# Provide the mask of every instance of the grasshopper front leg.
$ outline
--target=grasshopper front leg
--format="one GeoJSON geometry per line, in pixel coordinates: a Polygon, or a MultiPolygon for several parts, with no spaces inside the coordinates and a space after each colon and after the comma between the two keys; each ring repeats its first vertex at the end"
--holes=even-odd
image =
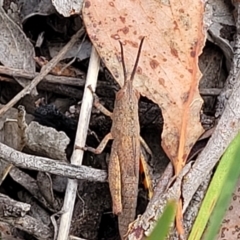
{"type": "MultiPolygon", "coordinates": [[[[79,147],[77,146],[75,147],[81,149],[85,151],[89,151],[94,153],[97,154],[101,154],[103,150],[108,142],[108,141],[113,139],[111,132],[107,134],[96,149],[91,147],[79,147]]],[[[93,105],[104,114],[107,116],[112,117],[112,113],[103,106],[100,102],[98,97],[93,90],[90,84],[88,87],[91,92],[93,95],[94,100],[93,105]]]]}
{"type": "Polygon", "coordinates": [[[92,92],[94,100],[93,105],[100,111],[107,116],[111,117],[112,119],[112,113],[107,109],[100,103],[99,98],[93,90],[90,84],[88,87],[91,92],[92,92]]]}
{"type": "Polygon", "coordinates": [[[87,147],[83,147],[82,150],[87,151],[93,152],[93,153],[97,154],[101,154],[103,150],[108,142],[108,141],[113,139],[111,132],[107,134],[100,143],[97,148],[87,147]]]}

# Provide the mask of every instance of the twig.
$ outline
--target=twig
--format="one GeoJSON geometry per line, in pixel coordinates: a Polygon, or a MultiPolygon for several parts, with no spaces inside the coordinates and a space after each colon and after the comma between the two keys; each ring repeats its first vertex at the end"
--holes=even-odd
{"type": "Polygon", "coordinates": [[[238,80],[236,77],[238,73],[240,70],[240,5],[239,1],[235,0],[232,0],[232,4],[233,4],[235,8],[234,12],[235,12],[234,16],[235,18],[236,32],[234,38],[233,58],[232,59],[231,68],[228,76],[226,80],[223,88],[219,96],[218,97],[216,107],[215,117],[220,117],[224,110],[232,92],[238,80]]]}
{"type": "MultiPolygon", "coordinates": [[[[57,76],[49,74],[50,75],[46,75],[43,79],[43,82],[60,84],[73,86],[80,87],[84,86],[85,82],[85,77],[79,78],[61,76],[57,76]]],[[[30,80],[38,75],[38,73],[32,73],[19,69],[11,68],[4,66],[0,66],[0,74],[3,74],[8,76],[17,77],[22,77],[30,80]]],[[[218,96],[220,93],[222,89],[220,88],[200,88],[199,90],[201,95],[204,96],[218,96]]],[[[3,78],[3,76],[0,76],[0,81],[7,81],[15,83],[16,81],[13,79],[7,78],[3,78]]],[[[110,83],[107,83],[102,81],[99,85],[104,86],[105,86],[110,83]]]]}
{"type": "MultiPolygon", "coordinates": [[[[90,84],[95,91],[97,79],[99,69],[100,61],[99,57],[94,47],[92,47],[92,50],[89,65],[85,88],[84,93],[81,109],[79,117],[77,132],[75,142],[75,146],[85,147],[85,145],[90,117],[93,99],[92,92],[86,87],[90,84]]],[[[58,236],[58,240],[67,240],[69,232],[76,195],[77,189],[77,181],[69,179],[66,191],[63,208],[64,213],[61,218],[58,236]]],[[[71,158],[71,163],[77,165],[82,165],[83,151],[80,149],[75,149],[71,158]]]]}
{"type": "Polygon", "coordinates": [[[21,202],[14,200],[7,196],[1,193],[0,194],[0,217],[16,217],[25,216],[30,209],[31,209],[31,205],[26,203],[21,202]]]}
{"type": "MultiPolygon", "coordinates": [[[[58,205],[54,205],[54,206],[47,201],[42,194],[37,183],[37,180],[33,178],[26,173],[15,167],[16,168],[12,168],[9,174],[13,180],[26,189],[39,203],[47,209],[53,212],[54,212],[60,208],[58,205]]],[[[61,201],[59,197],[57,197],[57,200],[60,204],[61,202],[61,201]]]]}
{"type": "Polygon", "coordinates": [[[238,133],[240,128],[240,98],[239,94],[240,88],[240,70],[235,77],[236,81],[232,94],[229,99],[224,111],[212,136],[208,142],[205,148],[198,157],[193,166],[191,170],[187,175],[183,185],[184,209],[185,210],[193,196],[199,186],[214,167],[219,160],[226,149],[231,142],[238,133]]]}
{"type": "MultiPolygon", "coordinates": [[[[222,103],[223,108],[220,110],[224,110],[216,128],[209,141],[205,148],[198,157],[191,170],[187,175],[183,187],[184,207],[184,211],[191,200],[193,195],[199,186],[203,181],[206,177],[212,170],[217,163],[228,146],[234,138],[239,132],[240,126],[240,97],[239,93],[240,89],[240,5],[239,1],[232,0],[233,5],[235,6],[236,16],[235,20],[236,26],[236,30],[234,48],[234,52],[231,69],[227,80],[224,87],[226,91],[222,93],[226,98],[227,94],[228,96],[222,103]]],[[[216,114],[219,116],[221,112],[217,107],[216,114]]]]}
{"type": "Polygon", "coordinates": [[[89,167],[72,165],[58,160],[54,160],[47,158],[43,157],[39,157],[22,153],[11,148],[1,143],[0,144],[0,159],[13,164],[18,167],[39,171],[46,172],[53,174],[75,179],[84,179],[89,181],[93,181],[106,182],[107,175],[106,172],[107,171],[95,169],[89,167]]]}
{"type": "MultiPolygon", "coordinates": [[[[69,86],[61,84],[55,84],[44,82],[40,82],[37,88],[37,89],[58,94],[64,96],[81,100],[83,96],[83,89],[78,89],[74,87],[69,86]]],[[[84,83],[85,85],[85,80],[84,83]]]]}
{"type": "Polygon", "coordinates": [[[84,28],[81,28],[71,39],[62,49],[57,56],[56,56],[50,61],[45,65],[42,68],[39,74],[33,79],[29,85],[28,85],[20,92],[9,102],[0,110],[0,117],[12,107],[23,97],[31,92],[37,85],[52,69],[52,68],[56,66],[58,62],[62,59],[69,49],[71,49],[74,44],[84,33],[84,28]]]}
{"type": "Polygon", "coordinates": [[[44,224],[39,220],[32,217],[28,215],[27,215],[23,217],[0,217],[0,221],[8,223],[16,228],[20,229],[34,236],[36,239],[41,240],[48,240],[52,239],[53,232],[52,229],[44,224]]]}
{"type": "Polygon", "coordinates": [[[160,178],[158,183],[154,190],[154,194],[152,199],[150,200],[149,205],[162,195],[167,188],[167,187],[169,184],[169,182],[174,174],[173,166],[170,161],[165,170],[160,178]]]}
{"type": "Polygon", "coordinates": [[[87,240],[85,239],[74,236],[70,235],[69,238],[69,240],[87,240]]]}
{"type": "MultiPolygon", "coordinates": [[[[85,82],[85,78],[84,76],[79,79],[79,78],[70,77],[62,76],[57,76],[49,74],[43,78],[44,83],[45,82],[52,83],[58,83],[66,85],[79,86],[84,86],[85,82]]],[[[30,81],[32,79],[38,76],[39,73],[32,73],[25,71],[21,69],[10,68],[5,66],[0,66],[0,74],[3,74],[9,76],[16,77],[20,77],[25,78],[30,81]]],[[[8,78],[3,80],[6,81],[7,81],[15,83],[16,82],[14,79],[8,78]]]]}
{"type": "Polygon", "coordinates": [[[220,88],[200,88],[199,91],[201,96],[218,96],[220,93],[222,89],[220,88]]]}

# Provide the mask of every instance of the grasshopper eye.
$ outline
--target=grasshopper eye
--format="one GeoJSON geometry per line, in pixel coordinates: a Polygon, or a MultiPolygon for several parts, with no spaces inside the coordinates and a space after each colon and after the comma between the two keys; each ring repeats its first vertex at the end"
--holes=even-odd
{"type": "Polygon", "coordinates": [[[135,91],[135,94],[139,100],[140,97],[140,93],[137,91],[135,91]]]}
{"type": "Polygon", "coordinates": [[[125,96],[125,91],[122,89],[120,89],[116,94],[116,100],[118,100],[125,96]]]}

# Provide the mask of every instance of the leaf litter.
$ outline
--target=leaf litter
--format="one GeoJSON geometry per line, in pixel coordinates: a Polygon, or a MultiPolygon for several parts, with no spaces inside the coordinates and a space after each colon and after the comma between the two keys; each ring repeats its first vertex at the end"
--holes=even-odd
{"type": "MultiPolygon", "coordinates": [[[[122,72],[118,40],[121,40],[124,45],[127,69],[131,69],[133,64],[137,47],[141,37],[145,36],[147,42],[144,47],[137,75],[134,80],[134,85],[139,92],[156,103],[162,109],[164,118],[164,130],[162,136],[164,149],[174,165],[176,173],[180,171],[185,162],[190,149],[202,131],[199,122],[199,112],[202,102],[198,90],[198,82],[201,75],[198,69],[198,58],[204,43],[204,31],[202,22],[203,8],[203,2],[195,2],[155,1],[136,1],[124,2],[108,1],[106,8],[108,15],[101,13],[103,6],[97,11],[98,17],[102,16],[107,21],[97,22],[93,27],[89,21],[90,28],[100,29],[105,36],[104,41],[100,38],[99,32],[88,32],[90,36],[107,67],[114,65],[109,69],[121,87],[122,85],[122,72]],[[110,30],[107,23],[115,25],[110,30]],[[99,28],[98,23],[104,25],[99,28]],[[148,14],[149,8],[151,12],[148,14]]],[[[223,51],[227,60],[228,70],[231,59],[231,46],[228,39],[223,39],[221,33],[225,26],[226,20],[231,18],[232,14],[224,10],[225,15],[214,12],[214,19],[218,21],[218,31],[214,31],[215,23],[210,27],[211,33],[211,41],[218,45],[223,51]]],[[[41,15],[43,20],[53,16],[55,9],[48,2],[48,6],[52,9],[50,14],[47,7],[34,5],[33,9],[43,9],[39,12],[29,12],[28,17],[24,18],[24,13],[20,11],[22,15],[23,23],[34,21],[34,16],[41,15]]],[[[89,200],[85,200],[84,206],[85,212],[77,212],[73,214],[82,221],[77,231],[83,233],[87,231],[84,224],[90,213],[87,209],[89,200]]],[[[54,26],[55,23],[50,18],[46,22],[57,31],[63,35],[60,42],[65,42],[69,25],[54,26]]],[[[74,86],[80,86],[74,78],[55,78],[49,74],[48,79],[55,79],[58,84],[66,86],[67,80],[74,86]]],[[[1,74],[11,70],[10,76],[16,74],[15,68],[22,68],[20,62],[20,67],[13,65],[11,69],[1,67],[1,74]]],[[[94,200],[96,193],[100,188],[94,182],[91,188],[92,194],[88,195],[94,200]]],[[[33,58],[29,58],[22,47],[15,60],[20,54],[28,61],[34,63],[33,58]]],[[[108,97],[108,89],[100,80],[98,90],[104,89],[103,95],[108,97]]],[[[74,14],[73,4],[66,10],[60,1],[58,5],[69,14],[74,14]]],[[[219,1],[208,1],[213,7],[214,11],[222,6],[219,1]]],[[[216,73],[205,71],[209,66],[202,68],[205,79],[216,73]]],[[[82,98],[81,87],[79,95],[79,89],[72,94],[66,96],[76,96],[78,100],[82,98]]],[[[43,38],[51,43],[50,52],[56,44],[46,34],[43,38]]],[[[39,74],[32,70],[34,65],[30,64],[28,76],[39,74]]],[[[19,37],[17,31],[12,33],[13,41],[19,37]]],[[[25,33],[21,32],[21,40],[29,30],[24,29],[25,33]]],[[[9,77],[1,75],[1,79],[13,80],[9,77]]],[[[201,93],[205,94],[208,89],[204,85],[205,89],[201,89],[201,93]]],[[[92,217],[96,216],[96,227],[100,218],[91,213],[92,217]]],[[[218,66],[221,70],[221,78],[224,62],[218,66]]],[[[27,36],[34,42],[36,36],[27,36]]],[[[23,74],[19,69],[17,74],[22,78],[23,74]]],[[[30,3],[26,1],[23,5],[29,7],[30,3]]],[[[15,88],[11,88],[12,94],[16,94],[15,88]]],[[[92,233],[91,238],[96,237],[96,232],[92,233]]],[[[52,87],[46,90],[52,94],[52,87]]],[[[102,207],[100,204],[97,209],[101,212],[102,207]]],[[[213,51],[223,54],[214,50],[215,49],[207,43],[213,51]]],[[[212,58],[212,63],[216,63],[216,58],[212,58]]],[[[10,60],[10,58],[1,60],[2,62],[10,60]]],[[[76,125],[70,131],[75,132],[76,125]]],[[[145,132],[146,136],[153,133],[145,132]]],[[[89,185],[85,185],[89,192],[89,185]]],[[[89,4],[94,1],[85,1],[89,4]]],[[[144,121],[146,117],[140,116],[144,121]]],[[[39,50],[37,45],[34,50],[39,50]]],[[[26,48],[32,50],[32,46],[26,48]]],[[[43,86],[39,83],[39,89],[43,86]]],[[[213,85],[211,91],[215,91],[213,85]]],[[[84,195],[86,190],[82,189],[84,195]]],[[[19,21],[14,21],[21,25],[19,21]]],[[[144,102],[140,101],[140,106],[144,102]]],[[[52,120],[48,117],[47,121],[52,120]]],[[[221,91],[221,88],[215,90],[221,91]]],[[[62,90],[66,88],[58,88],[62,90]]]]}

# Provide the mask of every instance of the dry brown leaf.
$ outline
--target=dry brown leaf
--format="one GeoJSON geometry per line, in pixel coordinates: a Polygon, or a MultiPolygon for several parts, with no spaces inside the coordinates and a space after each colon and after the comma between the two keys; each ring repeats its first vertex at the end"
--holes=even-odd
{"type": "MultiPolygon", "coordinates": [[[[86,0],[83,9],[83,17],[88,34],[99,54],[109,70],[121,86],[123,85],[123,71],[122,71],[119,41],[123,42],[125,55],[124,57],[128,72],[132,71],[139,43],[142,38],[145,37],[142,53],[133,84],[136,89],[142,94],[158,104],[162,111],[164,122],[164,126],[162,136],[162,146],[174,165],[176,176],[182,170],[191,149],[194,144],[203,131],[200,121],[199,113],[203,102],[199,94],[198,88],[199,80],[201,75],[198,66],[198,57],[202,50],[205,39],[203,24],[203,2],[200,0],[195,1],[159,0],[128,0],[124,1],[118,0],[109,0],[105,1],[97,0],[86,0]]],[[[180,199],[178,205],[178,209],[176,219],[176,226],[179,234],[182,235],[184,231],[182,223],[182,203],[180,199]]]]}
{"type": "Polygon", "coordinates": [[[199,94],[198,87],[199,80],[201,76],[198,66],[198,57],[202,50],[205,39],[203,24],[203,1],[199,0],[193,1],[181,1],[173,0],[169,1],[145,0],[110,0],[106,1],[98,0],[86,0],[83,9],[83,16],[87,31],[91,40],[102,59],[115,78],[122,87],[123,83],[123,73],[121,63],[119,40],[124,44],[125,60],[128,72],[131,72],[134,64],[140,39],[144,36],[146,37],[144,43],[142,52],[136,75],[135,74],[134,85],[139,92],[159,105],[162,111],[164,119],[164,129],[162,135],[162,146],[175,167],[175,172],[177,175],[184,165],[190,150],[193,145],[203,131],[202,127],[199,121],[199,113],[203,102],[199,94]]]}

